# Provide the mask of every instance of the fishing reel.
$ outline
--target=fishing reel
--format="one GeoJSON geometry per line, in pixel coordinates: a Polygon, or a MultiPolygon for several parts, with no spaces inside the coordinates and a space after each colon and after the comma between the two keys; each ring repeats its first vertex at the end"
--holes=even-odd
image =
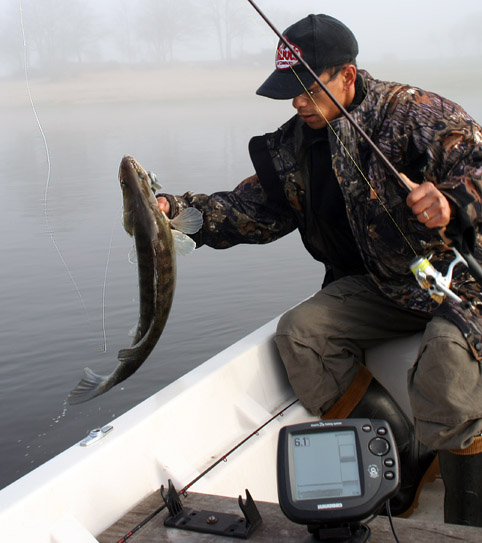
{"type": "Polygon", "coordinates": [[[425,290],[427,290],[431,298],[441,305],[446,296],[459,303],[464,304],[464,301],[450,289],[454,267],[458,264],[461,263],[467,266],[467,262],[457,250],[452,247],[455,257],[450,264],[445,275],[440,272],[432,265],[427,257],[418,256],[410,263],[410,269],[414,275],[419,285],[425,290]]]}

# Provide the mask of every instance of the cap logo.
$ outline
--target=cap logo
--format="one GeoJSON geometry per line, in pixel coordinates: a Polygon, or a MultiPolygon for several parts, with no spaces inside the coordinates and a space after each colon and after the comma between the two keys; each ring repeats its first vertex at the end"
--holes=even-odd
{"type": "MultiPolygon", "coordinates": [[[[278,45],[276,56],[275,65],[277,70],[285,70],[299,63],[299,61],[288,47],[281,41],[280,41],[278,45]]],[[[294,51],[301,57],[302,53],[301,49],[287,40],[285,35],[286,42],[290,44],[294,51]]]]}

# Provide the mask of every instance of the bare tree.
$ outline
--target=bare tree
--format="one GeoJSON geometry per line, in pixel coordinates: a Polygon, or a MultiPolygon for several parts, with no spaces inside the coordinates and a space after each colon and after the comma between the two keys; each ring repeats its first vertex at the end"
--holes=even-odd
{"type": "Polygon", "coordinates": [[[30,63],[53,72],[63,65],[72,62],[81,62],[94,54],[96,33],[95,28],[95,17],[90,0],[44,0],[40,3],[34,0],[23,0],[22,5],[22,19],[27,42],[30,50],[30,63]]]}
{"type": "Polygon", "coordinates": [[[140,59],[139,47],[136,43],[137,27],[135,23],[139,7],[139,3],[132,0],[118,0],[114,5],[111,12],[111,21],[113,24],[109,26],[108,34],[105,36],[106,40],[111,39],[121,60],[124,62],[132,63],[140,59]]]}
{"type": "Polygon", "coordinates": [[[220,56],[221,60],[231,60],[235,55],[234,47],[237,42],[238,46],[239,52],[242,53],[244,37],[251,32],[253,27],[259,25],[259,19],[255,16],[254,11],[249,9],[245,4],[234,2],[231,0],[210,0],[205,5],[207,19],[214,28],[218,44],[220,56]]]}
{"type": "Polygon", "coordinates": [[[156,62],[168,62],[173,60],[174,54],[175,43],[188,37],[190,30],[188,25],[190,8],[190,3],[185,1],[181,3],[175,2],[171,0],[145,0],[140,6],[142,9],[137,18],[137,28],[139,39],[147,44],[156,62]]]}
{"type": "Polygon", "coordinates": [[[2,64],[2,75],[14,73],[19,74],[23,68],[23,62],[25,50],[23,40],[21,25],[21,17],[18,5],[11,4],[4,19],[0,22],[0,60],[2,64]]]}

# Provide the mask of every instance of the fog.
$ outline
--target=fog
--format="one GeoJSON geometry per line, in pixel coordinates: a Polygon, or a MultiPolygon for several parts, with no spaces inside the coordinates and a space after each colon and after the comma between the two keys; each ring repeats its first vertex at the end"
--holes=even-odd
{"type": "MultiPolygon", "coordinates": [[[[228,64],[231,68],[263,65],[267,73],[272,67],[277,38],[246,0],[55,0],[0,0],[0,75],[4,77],[21,77],[26,59],[32,77],[64,78],[88,71],[113,70],[122,65],[149,68],[188,63],[202,64],[220,62],[219,69],[228,64]]],[[[307,14],[323,12],[335,16],[347,24],[356,35],[360,46],[359,64],[388,63],[394,65],[409,61],[416,63],[424,61],[430,70],[432,63],[452,65],[456,62],[470,63],[480,73],[478,61],[482,55],[482,3],[478,0],[408,0],[401,2],[386,0],[328,0],[324,1],[299,0],[295,2],[268,0],[258,0],[258,5],[281,31],[307,14]]]]}
{"type": "MultiPolygon", "coordinates": [[[[255,90],[273,70],[277,38],[246,0],[0,0],[0,225],[2,257],[0,272],[0,397],[0,447],[4,469],[0,473],[0,488],[85,436],[88,430],[102,425],[318,289],[324,272],[305,250],[296,233],[268,246],[239,246],[221,259],[218,251],[200,250],[179,265],[178,286],[173,309],[156,353],[125,385],[83,406],[64,408],[63,401],[86,365],[99,372],[111,371],[117,350],[127,345],[128,332],[137,319],[136,270],[126,259],[131,244],[120,222],[122,202],[117,176],[119,159],[128,152],[158,174],[167,192],[230,190],[253,171],[247,148],[251,136],[273,130],[294,113],[291,103],[254,96],[255,90]],[[105,311],[109,350],[98,349],[105,311]],[[76,294],[81,292],[87,303],[82,307],[76,294]]],[[[461,104],[481,123],[482,0],[363,0],[256,0],[280,31],[310,13],[327,13],[345,22],[357,36],[360,48],[358,63],[375,77],[399,81],[435,91],[461,104]]]]}

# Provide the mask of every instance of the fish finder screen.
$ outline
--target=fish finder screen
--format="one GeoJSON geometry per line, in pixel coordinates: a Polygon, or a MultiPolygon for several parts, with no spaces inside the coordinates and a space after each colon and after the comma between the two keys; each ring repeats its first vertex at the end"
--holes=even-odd
{"type": "Polygon", "coordinates": [[[294,478],[291,482],[292,493],[293,499],[298,501],[341,497],[360,496],[361,490],[355,432],[351,430],[342,430],[344,431],[296,433],[290,435],[291,446],[290,450],[293,469],[290,471],[294,478]]]}

